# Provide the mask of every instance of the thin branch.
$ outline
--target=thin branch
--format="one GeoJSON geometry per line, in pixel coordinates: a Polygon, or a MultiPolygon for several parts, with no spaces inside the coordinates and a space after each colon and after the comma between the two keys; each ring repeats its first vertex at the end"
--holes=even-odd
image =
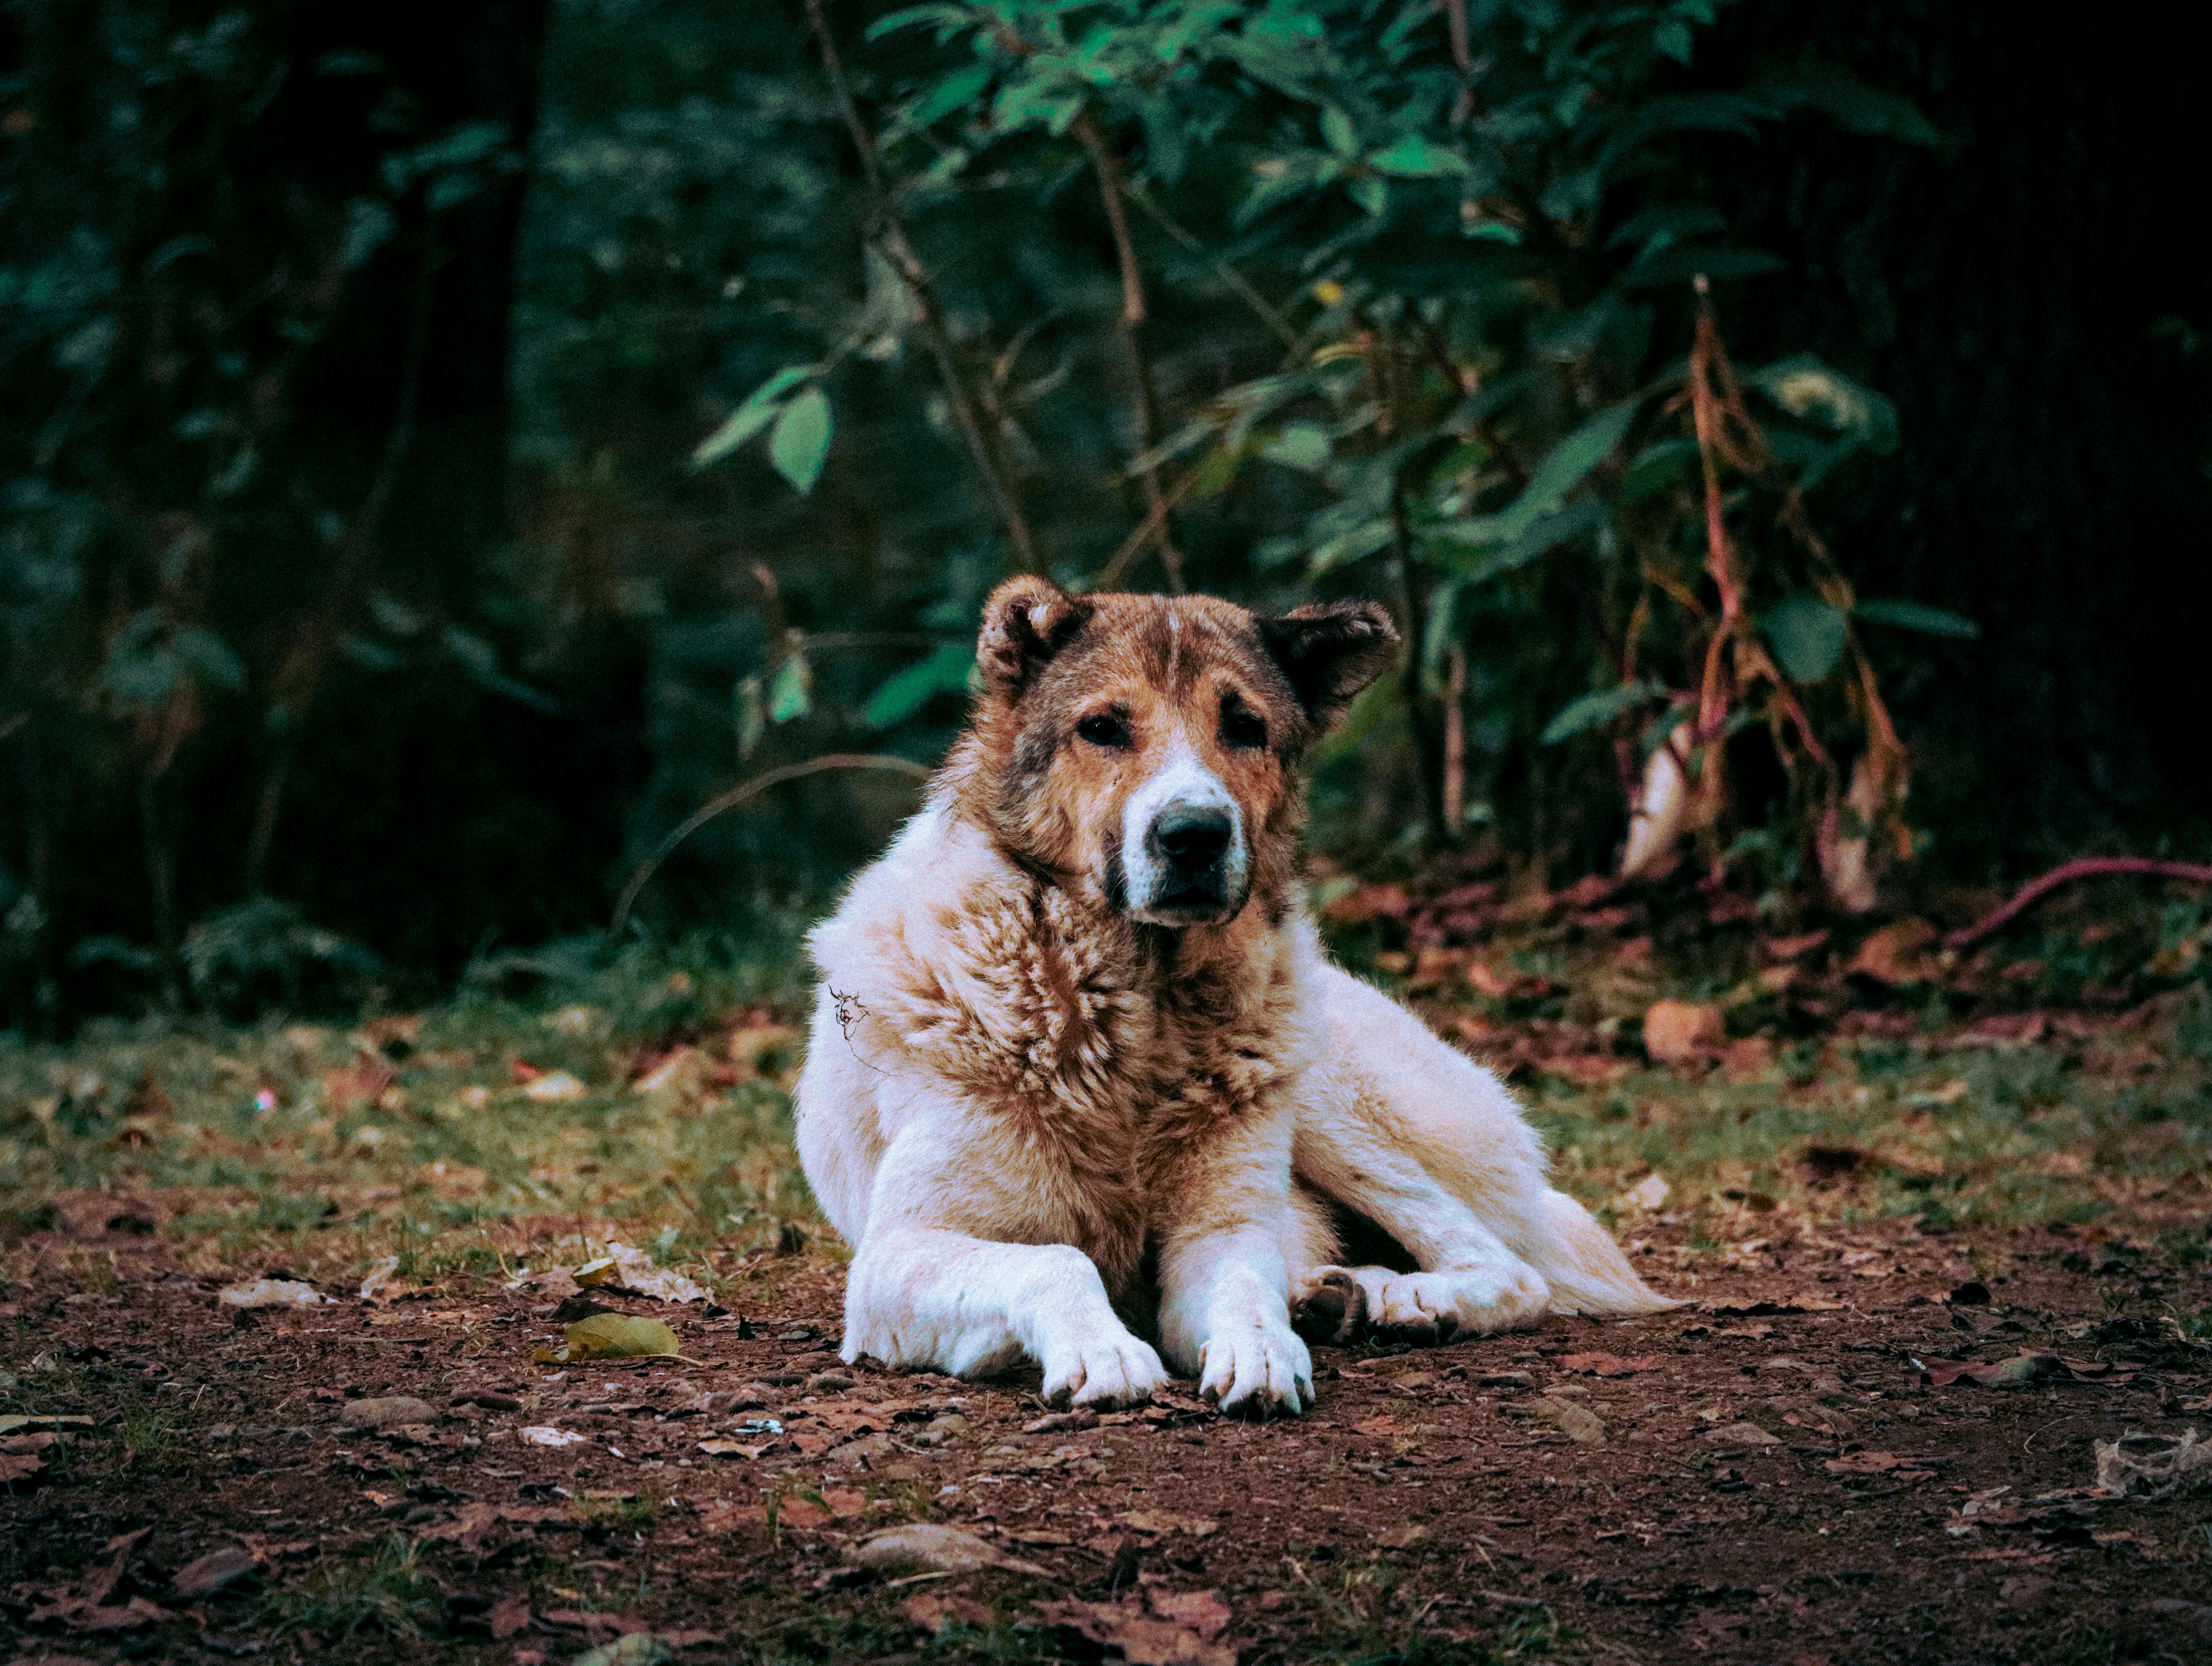
{"type": "Polygon", "coordinates": [[[1188,493],[1198,479],[1201,470],[1194,467],[1176,485],[1169,489],[1084,588],[1087,593],[1109,588],[1120,581],[1129,565],[1153,538],[1170,512],[1188,493]]]}
{"type": "Polygon", "coordinates": [[[1406,508],[1402,481],[1394,475],[1390,489],[1389,516],[1395,552],[1407,649],[1401,679],[1401,696],[1415,747],[1424,812],[1434,846],[1441,850],[1453,842],[1455,830],[1446,822],[1443,800],[1443,762],[1442,741],[1431,724],[1421,684],[1422,647],[1426,636],[1425,599],[1420,582],[1418,556],[1406,508]]]}
{"type": "Polygon", "coordinates": [[[849,137],[859,155],[873,202],[869,239],[901,277],[915,308],[916,326],[927,345],[946,392],[948,404],[977,471],[984,482],[1022,571],[1042,570],[1035,538],[1005,469],[977,412],[945,333],[933,279],[908,238],[884,174],[874,141],[860,113],[819,0],[806,0],[807,15],[849,137]]]}
{"type": "Polygon", "coordinates": [[[619,897],[610,927],[611,933],[620,934],[641,892],[663,862],[692,833],[706,823],[746,803],[773,787],[797,779],[834,769],[885,769],[925,781],[932,772],[926,766],[895,755],[835,753],[774,769],[739,784],[711,799],[670,832],[634,872],[619,897]]]}
{"type": "Polygon", "coordinates": [[[1123,203],[1124,189],[1120,164],[1108,146],[1091,112],[1085,110],[1072,128],[1091,159],[1115,243],[1123,295],[1120,325],[1131,372],[1130,411],[1141,465],[1138,470],[1147,508],[1146,523],[1157,525],[1155,538],[1171,594],[1184,592],[1182,558],[1175,536],[1170,509],[1164,496],[1158,464],[1150,456],[1158,443],[1158,418],[1152,368],[1142,342],[1142,329],[1148,315],[1142,272],[1123,203]]]}
{"type": "Polygon", "coordinates": [[[1954,951],[1970,948],[2000,931],[2059,889],[2082,879],[2101,877],[2149,877],[2212,886],[2212,866],[2158,859],[2116,857],[2075,859],[2059,866],[2023,886],[2010,900],[1970,927],[1949,933],[1944,942],[1954,951]]]}
{"type": "Polygon", "coordinates": [[[278,818],[307,707],[313,698],[353,592],[368,567],[384,519],[416,439],[430,337],[441,251],[436,223],[433,218],[424,224],[422,254],[411,305],[408,335],[402,350],[399,382],[391,427],[370,483],[345,535],[328,585],[321,613],[303,622],[277,676],[290,720],[282,730],[258,794],[244,863],[244,888],[250,897],[264,891],[278,818]]]}
{"type": "Polygon", "coordinates": [[[1158,205],[1148,191],[1124,181],[1127,198],[1145,210],[1155,223],[1188,252],[1206,261],[1225,286],[1255,313],[1290,352],[1303,356],[1305,339],[1289,323],[1283,313],[1227,260],[1209,253],[1200,240],[1158,205]]]}

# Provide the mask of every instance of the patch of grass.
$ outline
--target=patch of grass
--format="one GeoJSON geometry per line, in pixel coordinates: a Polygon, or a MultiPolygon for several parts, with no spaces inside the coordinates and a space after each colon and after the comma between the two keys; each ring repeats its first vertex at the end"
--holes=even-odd
{"type": "Polygon", "coordinates": [[[343,1640],[365,1632],[404,1639],[418,1639],[438,1605],[437,1588],[419,1566],[416,1548],[401,1535],[386,1537],[367,1560],[342,1563],[313,1572],[303,1584],[275,1590],[264,1604],[264,1620],[274,1623],[277,1636],[310,1631],[325,1642],[343,1640]]]}
{"type": "MultiPolygon", "coordinates": [[[[187,1271],[230,1277],[283,1269],[340,1288],[393,1255],[402,1279],[454,1292],[596,1252],[617,1236],[726,1295],[750,1258],[806,1240],[836,1254],[795,1160],[789,1099],[808,994],[793,940],[743,944],[702,939],[661,949],[578,945],[486,963],[454,999],[399,1024],[224,1025],[204,1019],[92,1025],[66,1049],[0,1040],[0,1237],[16,1239],[57,1225],[56,1195],[95,1187],[163,1192],[187,1271]],[[686,1045],[704,1067],[686,1086],[639,1092],[640,1067],[686,1045]],[[561,1070],[577,1085],[565,1096],[532,1096],[527,1078],[561,1070]]],[[[1632,1237],[1643,1213],[1614,1201],[1643,1174],[1660,1172],[1697,1256],[1798,1222],[1913,1217],[1925,1230],[2091,1220],[2172,1191],[2175,1219],[2212,1159],[2212,998],[2176,999],[2157,1030],[2075,1037],[2056,1027],[2039,1044],[1951,1048],[1923,1031],[1849,1040],[1780,1034],[1771,1066],[1741,1079],[1640,1067],[1595,1086],[1540,1073],[1516,1083],[1553,1148],[1559,1182],[1632,1237]]],[[[1528,962],[1569,990],[1551,1002],[1630,1034],[1657,994],[1755,988],[1747,964],[1699,961],[1693,944],[1666,973],[1626,974],[1554,944],[1528,962]]],[[[2202,1233],[2175,1230],[2166,1247],[2178,1267],[2212,1255],[2202,1233]]],[[[1436,1014],[1447,1024],[1486,1005],[1469,990],[1436,1014]]],[[[76,1268],[82,1288],[99,1294],[113,1268],[76,1268]]],[[[1729,1009],[1739,1034],[1762,1012],[1747,999],[1729,1009]]]]}
{"type": "Polygon", "coordinates": [[[656,1523],[667,1501],[665,1494],[641,1491],[626,1496],[594,1498],[587,1493],[578,1502],[578,1513],[587,1532],[617,1535],[641,1533],[656,1523]]]}
{"type": "Polygon", "coordinates": [[[700,941],[663,951],[560,952],[502,961],[414,1024],[222,1025],[199,1019],[89,1025],[70,1048],[28,1047],[0,1037],[0,1205],[9,1238],[53,1227],[55,1195],[102,1187],[163,1191],[173,1201],[168,1235],[191,1245],[198,1271],[289,1269],[337,1284],[397,1254],[403,1279],[461,1287],[545,1259],[544,1221],[560,1219],[571,1239],[625,1238],[717,1288],[721,1278],[708,1257],[774,1245],[787,1222],[822,1235],[792,1148],[789,1097],[806,993],[788,942],[760,946],[700,941]],[[635,1091],[638,1066],[682,1045],[697,1049],[700,1077],[659,1093],[635,1091]],[[116,1139],[139,1083],[151,1079],[167,1109],[133,1118],[130,1141],[116,1139]],[[575,1082],[567,1097],[532,1097],[526,1078],[558,1070],[575,1082]]]}
{"type": "Polygon", "coordinates": [[[1445,1635],[1423,1623],[1434,1596],[1382,1556],[1372,1555],[1339,1566],[1293,1543],[1285,1563],[1287,1591],[1313,1618],[1315,1636],[1302,1646],[1301,1658],[1340,1662],[1345,1666],[1498,1666],[1559,1657],[1575,1639],[1540,1605],[1514,1609],[1493,1637],[1472,1640],[1445,1635]]]}
{"type": "Polygon", "coordinates": [[[112,1437],[124,1454],[123,1463],[157,1471],[176,1468],[184,1463],[187,1456],[185,1441],[166,1413],[143,1405],[125,1406],[112,1437]]]}

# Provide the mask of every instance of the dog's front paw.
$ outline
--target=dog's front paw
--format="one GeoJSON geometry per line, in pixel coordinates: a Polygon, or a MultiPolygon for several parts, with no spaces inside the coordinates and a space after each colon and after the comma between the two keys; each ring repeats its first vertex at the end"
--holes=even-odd
{"type": "Polygon", "coordinates": [[[1098,1335],[1048,1349],[1043,1357],[1044,1396],[1049,1403],[1104,1408],[1142,1403],[1165,1384],[1169,1377],[1154,1348],[1123,1331],[1117,1335],[1098,1335]]]}
{"type": "Polygon", "coordinates": [[[1345,1346],[1363,1335],[1369,1322],[1368,1297],[1358,1277],[1347,1268],[1330,1266],[1313,1268],[1294,1284],[1291,1297],[1292,1327],[1298,1336],[1312,1346],[1345,1346]]]}
{"type": "Polygon", "coordinates": [[[1484,1335],[1533,1324],[1543,1315],[1549,1299],[1548,1286],[1534,1269],[1516,1262],[1504,1267],[1396,1274],[1384,1280],[1370,1302],[1370,1320],[1379,1332],[1425,1342],[1446,1341],[1461,1335],[1484,1335]]]}
{"type": "Polygon", "coordinates": [[[1201,1396],[1216,1403],[1224,1414],[1261,1417],[1297,1414],[1314,1402],[1310,1358],[1306,1344],[1280,1320],[1213,1334],[1198,1349],[1201,1396]]]}

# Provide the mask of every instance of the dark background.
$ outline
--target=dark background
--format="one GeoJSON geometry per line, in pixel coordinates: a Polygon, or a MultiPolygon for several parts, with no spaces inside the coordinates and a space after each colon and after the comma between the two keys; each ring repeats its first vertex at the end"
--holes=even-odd
{"type": "MultiPolygon", "coordinates": [[[[1823,539],[1859,594],[1924,603],[1974,623],[1978,636],[1862,633],[1912,762],[1917,859],[1885,873],[1886,903],[1939,882],[1990,883],[2083,851],[2212,854],[2197,646],[2210,594],[2205,330],[2191,64],[2132,30],[2050,29],[2032,12],[1925,1],[1646,9],[1645,34],[1692,49],[1539,63],[1546,7],[1471,7],[1476,98],[1449,117],[1396,93],[1453,78],[1446,8],[1322,3],[1295,9],[1341,62],[1292,86],[1215,58],[1179,82],[1107,70],[1082,107],[1121,176],[1151,313],[1139,337],[1155,410],[1140,434],[1114,237],[1080,126],[1022,126],[987,89],[893,132],[936,88],[988,61],[1000,90],[1050,58],[1048,37],[980,60],[970,32],[864,33],[884,7],[831,3],[823,16],[896,205],[886,219],[797,0],[226,5],[10,0],[0,21],[0,1001],[29,1031],[154,1002],[250,1008],[443,985],[468,966],[602,927],[635,865],[690,810],[760,770],[842,750],[935,760],[959,716],[956,662],[983,591],[1025,558],[990,480],[1012,496],[1039,564],[1074,582],[1096,575],[1146,508],[1134,455],[1286,362],[1285,344],[1221,274],[1224,260],[1302,338],[1422,343],[1531,392],[1485,417],[1496,456],[1539,458],[1593,398],[1618,398],[1680,361],[1691,338],[1690,269],[1715,271],[1717,317],[1740,366],[1808,354],[1894,406],[1895,444],[1860,447],[1805,495],[1823,539]],[[1553,110],[1573,76],[1595,92],[1534,139],[1497,138],[1508,175],[1480,204],[1394,176],[1381,212],[1324,192],[1244,221],[1236,202],[1275,157],[1311,155],[1324,80],[1369,148],[1418,128],[1480,156],[1517,105],[1553,110]],[[794,490],[757,439],[701,470],[692,449],[780,367],[820,363],[836,427],[818,482],[794,490]],[[1464,218],[1497,204],[1523,234],[1510,272],[1468,258],[1464,218]],[[1698,252],[1621,240],[1653,210],[1695,200],[1698,252]],[[933,316],[879,258],[892,229],[918,252],[933,316]],[[979,415],[992,472],[974,466],[961,404],[979,415]]],[[[1546,721],[1616,669],[1626,596],[1604,532],[1464,595],[1443,645],[1469,666],[1457,693],[1430,666],[1323,766],[1320,835],[1358,860],[1419,861],[1440,842],[1432,803],[1443,702],[1462,710],[1471,816],[1441,838],[1557,884],[1611,863],[1626,824],[1619,771],[1596,733],[1545,746],[1546,721]]],[[[774,790],[690,838],[643,894],[635,930],[786,932],[912,803],[900,775],[827,772],[774,790]]],[[[1401,547],[1335,567],[1310,558],[1346,479],[1244,458],[1180,502],[1169,523],[1190,585],[1267,605],[1354,591],[1424,609],[1436,576],[1401,547]]],[[[1730,885],[1812,891],[1805,807],[1771,760],[1747,759],[1717,850],[1730,885]]],[[[1371,458],[1458,405],[1427,386],[1382,429],[1338,435],[1338,458],[1371,458]]],[[[1097,9],[1108,46],[1171,9],[1097,9]]],[[[1164,581],[1148,552],[1127,582],[1164,581]]]]}

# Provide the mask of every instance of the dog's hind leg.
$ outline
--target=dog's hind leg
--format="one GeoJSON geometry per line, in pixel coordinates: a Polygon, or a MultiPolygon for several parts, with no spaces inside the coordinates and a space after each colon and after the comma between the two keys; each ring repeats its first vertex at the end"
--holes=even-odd
{"type": "Polygon", "coordinates": [[[867,1358],[894,1368],[934,1370],[957,1376],[985,1376],[1033,1357],[1044,1369],[1044,1397],[1055,1404],[1113,1406],[1145,1401],[1167,1380],[1156,1351],[1129,1333],[1112,1309],[1098,1268],[1073,1245],[997,1243],[946,1229],[888,1224],[866,1236],[848,1273],[843,1356],[848,1362],[867,1358]]]}
{"type": "Polygon", "coordinates": [[[1311,993],[1325,1040],[1298,1092],[1296,1167],[1303,1183],[1376,1224],[1415,1263],[1410,1273],[1378,1267],[1302,1268],[1293,1288],[1319,1292],[1346,1277],[1357,1286],[1372,1328],[1428,1341],[1532,1324],[1547,1310],[1589,1313],[1650,1312],[1670,1304],[1644,1288],[1611,1241],[1580,1207],[1547,1186],[1541,1148],[1519,1110],[1493,1076],[1435,1037],[1401,1006],[1333,967],[1316,967],[1311,993]]]}

